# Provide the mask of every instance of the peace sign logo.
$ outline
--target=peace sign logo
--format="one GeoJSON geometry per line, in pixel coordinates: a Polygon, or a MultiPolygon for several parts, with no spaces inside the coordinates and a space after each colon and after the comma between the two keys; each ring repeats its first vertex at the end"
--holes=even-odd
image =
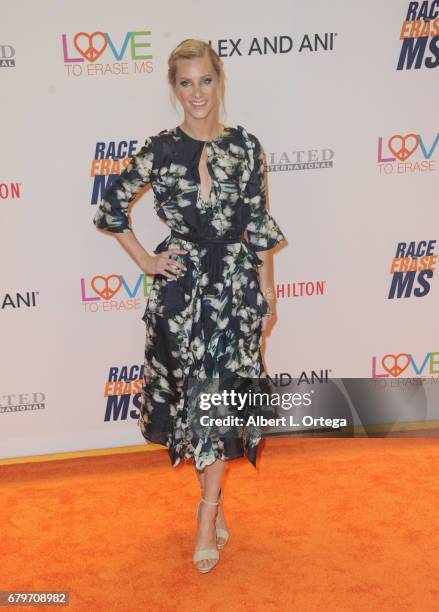
{"type": "Polygon", "coordinates": [[[91,62],[93,62],[100,57],[107,47],[108,41],[105,33],[97,31],[91,34],[91,35],[85,32],[80,32],[75,35],[73,40],[75,48],[84,58],[91,62]],[[96,46],[93,43],[94,38],[101,39],[101,44],[96,46]],[[79,41],[80,36],[87,40],[79,41]]]}
{"type": "Polygon", "coordinates": [[[397,159],[404,161],[411,156],[418,147],[419,143],[419,139],[418,134],[410,133],[404,136],[397,134],[393,136],[389,141],[388,145],[390,150],[397,159]],[[393,141],[399,141],[399,146],[396,148],[393,147],[393,141]],[[411,147],[406,144],[410,139],[413,143],[411,147]]]}
{"type": "Polygon", "coordinates": [[[122,285],[121,277],[115,274],[107,276],[98,275],[92,278],[91,284],[94,291],[101,297],[106,300],[110,300],[120,289],[122,285]]]}
{"type": "Polygon", "coordinates": [[[382,364],[385,370],[392,376],[396,377],[400,375],[408,366],[410,362],[410,356],[406,353],[402,353],[397,355],[389,354],[385,355],[382,360],[382,364]],[[400,357],[405,364],[399,366],[400,357]],[[386,361],[390,362],[391,365],[386,365],[386,361]]]}

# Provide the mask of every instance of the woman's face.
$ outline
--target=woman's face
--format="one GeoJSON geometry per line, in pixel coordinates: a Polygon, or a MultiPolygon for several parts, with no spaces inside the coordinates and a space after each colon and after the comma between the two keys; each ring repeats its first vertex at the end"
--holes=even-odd
{"type": "Polygon", "coordinates": [[[216,115],[219,99],[219,79],[209,59],[205,56],[204,58],[184,59],[177,60],[176,82],[174,90],[177,98],[180,102],[184,110],[186,119],[189,115],[195,119],[203,119],[212,114],[216,115]]]}

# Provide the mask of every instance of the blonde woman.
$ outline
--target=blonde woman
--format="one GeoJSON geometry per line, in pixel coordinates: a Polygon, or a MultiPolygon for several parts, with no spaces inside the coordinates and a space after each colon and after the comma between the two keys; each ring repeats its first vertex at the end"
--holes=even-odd
{"type": "Polygon", "coordinates": [[[220,110],[224,103],[225,77],[222,60],[206,42],[187,38],[173,50],[168,61],[168,81],[172,95],[179,101],[185,116],[181,124],[148,137],[125,169],[107,188],[94,217],[96,227],[113,233],[145,274],[154,276],[143,320],[146,326],[145,367],[138,425],[146,441],[167,446],[172,467],[184,459],[192,461],[200,483],[201,498],[197,508],[198,527],[193,561],[200,572],[210,571],[218,562],[220,549],[226,544],[229,536],[223,510],[221,489],[226,461],[245,456],[255,467],[257,450],[261,437],[259,427],[248,426],[226,429],[200,425],[190,392],[195,382],[228,380],[231,375],[253,380],[266,377],[260,351],[261,335],[268,317],[273,316],[275,300],[269,249],[287,239],[266,208],[263,153],[260,141],[242,126],[232,127],[219,122],[220,110]],[[129,204],[147,182],[153,187],[155,211],[172,231],[155,249],[153,255],[146,251],[134,234],[128,214],[129,204]]]}

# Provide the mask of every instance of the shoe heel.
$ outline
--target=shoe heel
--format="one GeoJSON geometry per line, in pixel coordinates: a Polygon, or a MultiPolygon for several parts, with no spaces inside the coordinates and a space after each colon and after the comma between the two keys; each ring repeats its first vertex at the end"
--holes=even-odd
{"type": "MultiPolygon", "coordinates": [[[[220,538],[225,541],[224,542],[220,544],[219,544],[217,540],[217,547],[219,550],[223,549],[229,539],[230,535],[228,531],[226,529],[222,528],[216,528],[216,533],[217,539],[220,538]]],[[[219,503],[222,504],[223,496],[222,492],[220,489],[219,503]]]]}

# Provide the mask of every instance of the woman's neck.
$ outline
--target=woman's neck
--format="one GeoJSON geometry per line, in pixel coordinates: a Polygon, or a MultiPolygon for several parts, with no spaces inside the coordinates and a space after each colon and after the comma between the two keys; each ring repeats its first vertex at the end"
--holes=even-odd
{"type": "Polygon", "coordinates": [[[204,124],[200,125],[200,122],[187,123],[186,118],[180,126],[181,129],[185,132],[191,137],[197,140],[206,141],[214,139],[221,134],[224,129],[224,125],[216,121],[213,126],[204,124]]]}

